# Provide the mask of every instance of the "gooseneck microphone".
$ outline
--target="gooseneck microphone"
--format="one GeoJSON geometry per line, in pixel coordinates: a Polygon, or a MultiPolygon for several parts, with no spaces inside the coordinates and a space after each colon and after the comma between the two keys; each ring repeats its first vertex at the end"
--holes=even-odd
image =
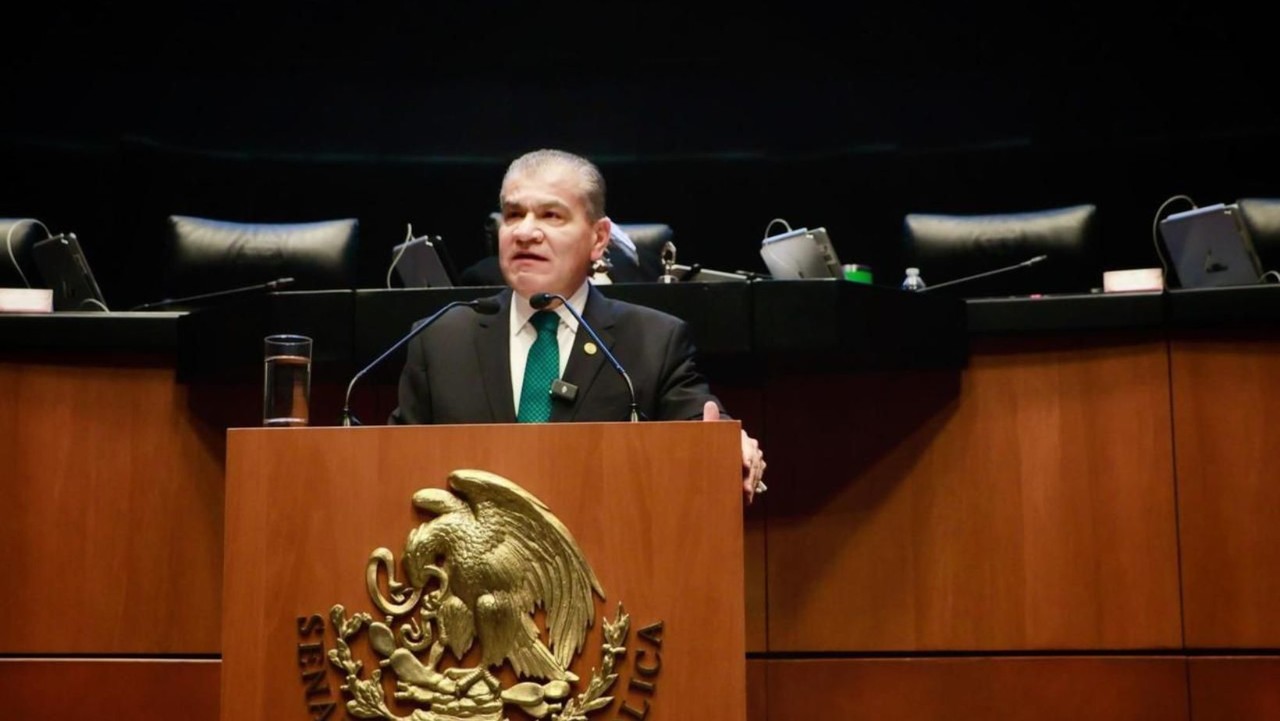
{"type": "Polygon", "coordinates": [[[927,286],[915,292],[928,292],[941,288],[964,283],[986,277],[1016,270],[1022,268],[1031,266],[1047,259],[1048,255],[1039,255],[1016,264],[983,272],[936,284],[927,286]]]}
{"type": "Polygon", "coordinates": [[[559,300],[579,322],[580,327],[586,330],[601,351],[626,383],[630,398],[630,421],[635,422],[639,421],[639,415],[635,390],[630,376],[594,330],[564,296],[559,294],[542,292],[533,294],[530,299],[530,304],[534,309],[539,310],[546,308],[554,300],[559,300]]]}
{"type": "Polygon", "coordinates": [[[273,292],[293,283],[295,278],[289,277],[283,277],[265,283],[246,286],[225,290],[172,299],[167,299],[135,306],[129,311],[139,311],[202,300],[257,291],[273,292]]]}
{"type": "Polygon", "coordinates": [[[394,352],[453,308],[460,306],[468,307],[480,314],[493,315],[499,311],[500,303],[491,297],[467,301],[453,301],[447,304],[430,316],[414,325],[411,331],[354,375],[347,388],[341,418],[341,425],[345,427],[362,424],[350,412],[350,398],[355,384],[364,375],[394,352]]]}

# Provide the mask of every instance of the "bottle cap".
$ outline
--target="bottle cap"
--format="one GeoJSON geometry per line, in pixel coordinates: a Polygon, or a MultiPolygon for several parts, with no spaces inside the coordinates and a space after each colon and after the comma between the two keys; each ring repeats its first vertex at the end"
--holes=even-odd
{"type": "Polygon", "coordinates": [[[844,264],[842,267],[842,275],[845,280],[865,284],[872,284],[873,280],[872,270],[870,266],[857,264],[844,264]]]}

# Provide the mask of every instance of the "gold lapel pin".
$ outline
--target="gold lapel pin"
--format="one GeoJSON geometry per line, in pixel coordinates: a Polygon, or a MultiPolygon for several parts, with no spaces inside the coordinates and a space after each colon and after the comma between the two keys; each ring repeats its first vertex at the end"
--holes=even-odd
{"type": "Polygon", "coordinates": [[[597,353],[598,347],[592,342],[586,342],[583,347],[584,352],[588,355],[593,355],[597,353]]]}

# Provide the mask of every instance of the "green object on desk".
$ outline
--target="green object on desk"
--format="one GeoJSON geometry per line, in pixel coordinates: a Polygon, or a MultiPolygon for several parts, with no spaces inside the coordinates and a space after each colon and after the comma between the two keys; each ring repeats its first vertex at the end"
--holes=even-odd
{"type": "Polygon", "coordinates": [[[848,281],[866,284],[872,284],[873,280],[872,270],[869,266],[856,264],[846,264],[842,266],[843,278],[848,281]]]}

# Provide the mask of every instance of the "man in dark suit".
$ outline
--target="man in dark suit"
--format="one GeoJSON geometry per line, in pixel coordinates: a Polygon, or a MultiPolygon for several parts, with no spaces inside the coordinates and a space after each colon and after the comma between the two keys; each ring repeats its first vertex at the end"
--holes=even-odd
{"type": "MultiPolygon", "coordinates": [[[[412,340],[399,386],[399,404],[389,421],[404,424],[627,420],[631,393],[587,331],[580,331],[576,318],[558,301],[537,312],[528,300],[537,293],[556,293],[568,299],[631,375],[641,416],[653,420],[718,420],[723,412],[694,363],[694,351],[685,322],[659,311],[606,298],[588,283],[592,266],[609,244],[611,224],[604,211],[605,184],[597,168],[584,158],[557,150],[540,150],[520,157],[509,166],[500,192],[499,265],[509,289],[496,296],[501,310],[489,317],[458,307],[412,340]],[[567,383],[551,392],[554,378],[567,383]]],[[[756,441],[742,432],[743,488],[748,500],[764,488],[761,480],[766,463],[756,441]]]]}

